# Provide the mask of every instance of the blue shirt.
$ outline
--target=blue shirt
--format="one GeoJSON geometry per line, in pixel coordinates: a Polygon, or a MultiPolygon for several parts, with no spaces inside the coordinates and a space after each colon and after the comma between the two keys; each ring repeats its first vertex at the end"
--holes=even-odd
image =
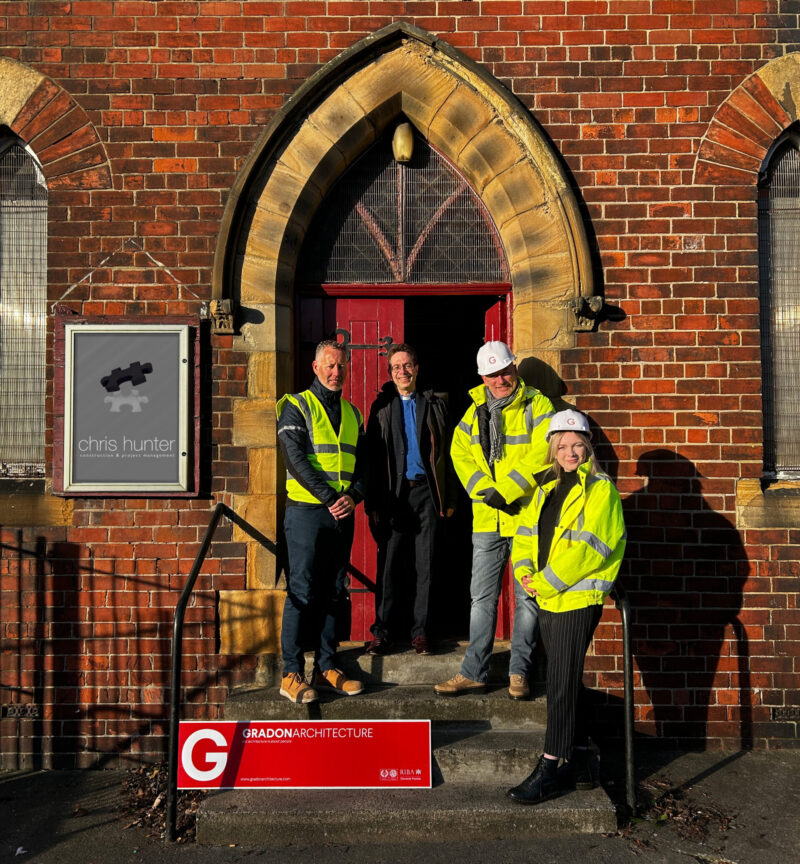
{"type": "Polygon", "coordinates": [[[401,396],[404,418],[404,428],[406,448],[405,467],[405,477],[412,480],[419,477],[425,476],[425,471],[418,445],[416,430],[417,426],[416,405],[415,397],[413,393],[409,396],[401,396]]]}

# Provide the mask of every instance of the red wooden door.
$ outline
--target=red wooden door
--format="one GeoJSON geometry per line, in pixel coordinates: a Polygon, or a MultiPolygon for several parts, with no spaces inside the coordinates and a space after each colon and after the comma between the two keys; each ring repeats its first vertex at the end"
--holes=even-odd
{"type": "MultiPolygon", "coordinates": [[[[499,600],[496,633],[496,638],[503,639],[511,639],[513,617],[515,608],[514,585],[510,562],[503,575],[503,583],[499,600]]],[[[510,344],[510,305],[505,295],[488,309],[485,316],[485,341],[503,341],[510,344]]]]}
{"type": "MultiPolygon", "coordinates": [[[[362,411],[366,423],[371,405],[382,386],[389,378],[386,349],[391,342],[398,343],[403,341],[403,321],[404,301],[400,299],[356,298],[335,298],[337,337],[349,343],[350,367],[343,395],[362,411]]],[[[362,505],[356,512],[355,536],[350,561],[351,624],[351,640],[365,641],[371,638],[369,627],[374,623],[377,547],[369,530],[366,516],[362,505]]]]}

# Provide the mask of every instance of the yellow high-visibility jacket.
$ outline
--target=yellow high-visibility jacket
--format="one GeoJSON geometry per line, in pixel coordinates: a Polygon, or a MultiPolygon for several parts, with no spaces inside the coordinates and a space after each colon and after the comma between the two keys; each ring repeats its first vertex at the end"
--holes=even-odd
{"type": "Polygon", "coordinates": [[[612,588],[621,564],[626,544],[626,534],[620,497],[612,481],[604,474],[591,475],[589,462],[578,467],[578,482],[566,497],[553,537],[546,564],[543,570],[538,570],[538,521],[546,496],[555,486],[556,480],[544,481],[536,491],[530,504],[523,512],[512,547],[512,565],[515,578],[520,582],[525,575],[533,575],[532,587],[538,594],[537,601],[541,608],[553,612],[563,612],[603,603],[612,588]]]}
{"type": "MultiPolygon", "coordinates": [[[[280,399],[276,407],[278,419],[286,403],[291,403],[301,411],[305,420],[311,450],[305,455],[312,467],[324,474],[329,485],[337,492],[346,491],[351,485],[355,468],[357,440],[364,420],[359,409],[343,398],[341,400],[341,422],[338,436],[323,406],[310,389],[297,394],[287,394],[280,399]]],[[[286,487],[288,498],[294,501],[308,503],[322,503],[286,471],[286,487]]]]}
{"type": "Polygon", "coordinates": [[[516,466],[526,457],[540,469],[545,466],[547,448],[546,435],[554,409],[550,400],[535,388],[526,386],[520,378],[520,385],[513,401],[502,412],[504,441],[501,457],[490,468],[481,444],[479,424],[481,407],[486,404],[486,387],[482,384],[472,389],[469,394],[473,401],[454,431],[450,452],[455,469],[473,504],[473,533],[498,532],[503,536],[514,537],[519,519],[482,503],[481,490],[496,489],[508,500],[518,497],[523,506],[529,499],[534,487],[515,471],[516,466]],[[516,490],[513,495],[504,493],[510,486],[516,490]]]}

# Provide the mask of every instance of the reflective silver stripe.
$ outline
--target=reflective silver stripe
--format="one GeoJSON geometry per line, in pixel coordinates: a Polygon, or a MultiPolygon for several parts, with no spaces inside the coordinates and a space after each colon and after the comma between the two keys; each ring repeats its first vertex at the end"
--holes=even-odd
{"type": "Polygon", "coordinates": [[[342,452],[355,455],[356,451],[356,447],[352,445],[344,443],[340,443],[339,447],[342,452]]]}
{"type": "Polygon", "coordinates": [[[522,435],[506,436],[505,443],[509,444],[516,445],[530,444],[530,437],[527,433],[526,435],[522,435]]]}
{"type": "Polygon", "coordinates": [[[471,427],[466,423],[462,419],[458,424],[458,429],[469,435],[471,431],[471,427]]]}
{"type": "Polygon", "coordinates": [[[581,542],[585,543],[604,558],[610,557],[613,551],[611,548],[591,532],[568,529],[563,532],[562,537],[575,542],[581,542]]]}
{"type": "Polygon", "coordinates": [[[281,427],[278,431],[278,435],[288,431],[302,431],[307,427],[301,426],[287,426],[289,425],[281,427]]]}
{"type": "Polygon", "coordinates": [[[315,444],[313,447],[315,453],[338,453],[340,448],[336,445],[326,444],[315,444]]]}
{"type": "Polygon", "coordinates": [[[556,574],[550,565],[547,565],[543,571],[543,575],[546,581],[559,593],[568,589],[568,587],[556,574]]]}
{"type": "Polygon", "coordinates": [[[585,483],[586,489],[592,485],[597,482],[600,482],[603,478],[598,475],[591,475],[591,474],[586,477],[585,483]]]}
{"type": "Polygon", "coordinates": [[[323,472],[327,479],[335,482],[339,480],[339,472],[323,472]]]}
{"type": "Polygon", "coordinates": [[[305,419],[307,432],[311,443],[314,444],[314,431],[311,410],[305,398],[300,394],[294,394],[294,397],[297,401],[299,407],[305,419]]]}
{"type": "Polygon", "coordinates": [[[521,525],[517,528],[516,535],[519,536],[538,536],[538,526],[527,526],[521,525]]]}
{"type": "Polygon", "coordinates": [[[342,481],[347,480],[352,480],[354,473],[352,472],[351,472],[344,471],[340,472],[340,478],[342,481]]]}
{"type": "Polygon", "coordinates": [[[588,531],[584,531],[580,533],[578,540],[585,543],[597,552],[604,558],[608,558],[612,555],[613,551],[608,545],[595,535],[588,531]]]}
{"type": "Polygon", "coordinates": [[[572,591],[600,591],[606,593],[610,592],[615,582],[606,580],[589,578],[580,581],[567,590],[572,591]]]}
{"type": "Polygon", "coordinates": [[[543,422],[553,417],[555,412],[547,412],[533,418],[533,428],[535,428],[543,422]]]}
{"type": "Polygon", "coordinates": [[[522,567],[529,567],[533,570],[533,561],[529,558],[525,558],[518,561],[514,563],[513,567],[514,571],[522,567]]]}
{"type": "Polygon", "coordinates": [[[523,491],[527,489],[529,485],[526,479],[520,473],[513,469],[508,472],[508,479],[513,480],[523,491]]]}
{"type": "Polygon", "coordinates": [[[533,416],[533,398],[526,402],[524,415],[526,425],[529,435],[535,427],[545,420],[549,420],[556,413],[552,411],[539,415],[535,419],[533,416]]]}
{"type": "Polygon", "coordinates": [[[479,444],[480,442],[480,436],[478,435],[472,435],[470,439],[470,443],[473,444],[479,444]]]}
{"type": "Polygon", "coordinates": [[[466,485],[466,490],[469,495],[472,490],[483,477],[484,476],[483,472],[477,471],[470,477],[466,485]]]}

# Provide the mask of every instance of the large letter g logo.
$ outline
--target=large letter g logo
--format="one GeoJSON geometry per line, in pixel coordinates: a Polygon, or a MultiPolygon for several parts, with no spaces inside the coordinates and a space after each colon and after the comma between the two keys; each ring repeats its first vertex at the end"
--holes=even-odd
{"type": "Polygon", "coordinates": [[[201,729],[192,733],[185,741],[181,755],[181,764],[187,775],[197,782],[207,782],[217,779],[223,772],[227,762],[227,742],[222,733],[213,729],[201,729]],[[223,752],[208,752],[205,760],[213,766],[207,770],[199,770],[194,763],[193,756],[195,745],[202,739],[207,739],[223,749],[223,752]]]}

